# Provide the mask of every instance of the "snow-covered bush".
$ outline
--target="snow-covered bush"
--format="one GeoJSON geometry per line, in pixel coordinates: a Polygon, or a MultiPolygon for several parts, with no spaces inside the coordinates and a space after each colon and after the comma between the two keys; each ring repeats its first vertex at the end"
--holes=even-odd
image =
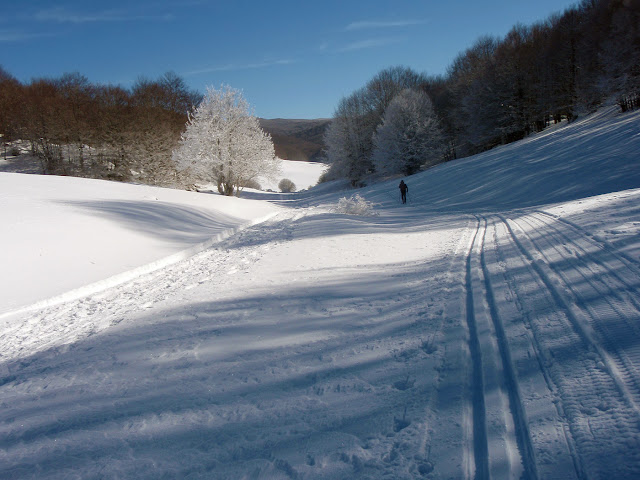
{"type": "Polygon", "coordinates": [[[278,187],[283,193],[289,193],[294,192],[296,191],[296,187],[294,182],[289,179],[285,178],[279,182],[278,187]]]}
{"type": "Polygon", "coordinates": [[[334,211],[337,213],[356,215],[369,216],[378,215],[374,210],[374,205],[373,203],[362,198],[358,193],[348,198],[344,197],[340,199],[334,211]]]}

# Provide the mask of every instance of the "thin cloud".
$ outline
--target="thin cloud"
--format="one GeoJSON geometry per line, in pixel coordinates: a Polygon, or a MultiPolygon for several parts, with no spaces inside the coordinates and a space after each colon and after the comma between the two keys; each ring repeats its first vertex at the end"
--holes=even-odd
{"type": "Polygon", "coordinates": [[[378,38],[376,39],[370,39],[354,42],[350,44],[338,49],[338,52],[348,52],[381,47],[402,42],[405,39],[401,38],[378,38]]]}
{"type": "Polygon", "coordinates": [[[345,31],[353,31],[367,29],[374,29],[397,28],[419,25],[423,25],[428,22],[425,20],[399,20],[397,21],[361,21],[353,22],[345,27],[345,31]]]}
{"type": "Polygon", "coordinates": [[[236,71],[266,68],[276,66],[280,66],[289,65],[295,63],[293,60],[285,59],[282,60],[266,61],[254,63],[238,64],[228,64],[226,65],[209,67],[184,73],[185,76],[192,76],[207,73],[231,71],[236,71]]]}
{"type": "Polygon", "coordinates": [[[173,16],[169,14],[163,15],[139,15],[123,11],[110,10],[88,13],[82,13],[72,12],[60,7],[50,9],[42,10],[35,13],[34,17],[37,21],[44,22],[69,23],[78,24],[102,22],[124,22],[140,20],[158,20],[167,21],[173,19],[173,16]]]}
{"type": "Polygon", "coordinates": [[[0,43],[14,43],[23,42],[31,40],[55,36],[50,34],[36,33],[31,33],[12,30],[0,30],[0,43]]]}

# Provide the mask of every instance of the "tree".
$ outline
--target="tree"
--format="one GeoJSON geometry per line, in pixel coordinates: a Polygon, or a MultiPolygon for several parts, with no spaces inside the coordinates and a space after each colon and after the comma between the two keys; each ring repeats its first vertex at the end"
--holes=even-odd
{"type": "Polygon", "coordinates": [[[207,92],[199,106],[192,111],[178,147],[172,155],[178,169],[186,174],[188,180],[194,183],[205,182],[215,182],[221,195],[232,195],[259,176],[274,178],[279,174],[280,162],[275,156],[273,143],[270,136],[262,130],[256,117],[251,114],[248,104],[239,91],[224,85],[219,91],[209,86],[207,92]]]}
{"type": "MultiPolygon", "coordinates": [[[[20,118],[20,114],[24,96],[23,89],[18,80],[13,77],[0,66],[0,134],[2,134],[2,143],[14,141],[19,134],[20,118]]],[[[6,145],[2,153],[6,156],[6,145]]]]}
{"type": "Polygon", "coordinates": [[[326,147],[326,154],[327,160],[330,165],[329,178],[348,178],[354,185],[374,167],[371,162],[372,142],[372,137],[378,123],[376,114],[369,109],[365,100],[366,90],[360,89],[348,97],[344,98],[340,101],[333,118],[325,133],[324,140],[326,147]]]}
{"type": "Polygon", "coordinates": [[[406,89],[396,96],[388,106],[383,119],[383,123],[378,127],[374,139],[375,149],[373,155],[373,160],[377,171],[381,173],[399,173],[410,175],[418,172],[422,165],[432,165],[442,161],[443,151],[443,142],[438,120],[435,113],[430,99],[427,94],[421,91],[406,89]]]}
{"type": "Polygon", "coordinates": [[[373,138],[377,127],[381,124],[384,113],[391,100],[400,92],[408,88],[418,89],[424,85],[427,78],[405,67],[391,67],[381,71],[362,88],[341,100],[334,114],[333,120],[325,133],[326,157],[331,166],[326,178],[348,178],[354,186],[365,176],[374,171],[372,156],[374,147],[373,138]]]}

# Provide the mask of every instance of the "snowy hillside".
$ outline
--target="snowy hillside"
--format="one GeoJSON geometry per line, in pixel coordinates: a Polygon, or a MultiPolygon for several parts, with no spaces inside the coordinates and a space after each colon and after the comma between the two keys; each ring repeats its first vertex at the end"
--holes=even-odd
{"type": "Polygon", "coordinates": [[[0,221],[5,228],[0,244],[0,260],[4,273],[0,279],[0,290],[3,294],[0,304],[0,313],[63,294],[69,299],[69,290],[82,289],[72,296],[83,295],[87,284],[102,281],[108,282],[95,288],[101,289],[167,264],[189,257],[249,222],[259,220],[279,210],[276,206],[231,198],[144,186],[75,178],[3,173],[0,177],[0,221]]]}
{"type": "MultiPolygon", "coordinates": [[[[91,293],[80,286],[79,295],[59,297],[56,303],[3,315],[0,325],[0,478],[23,479],[109,478],[266,479],[428,478],[433,479],[636,479],[640,471],[640,112],[620,115],[611,109],[480,155],[446,164],[408,178],[409,204],[398,203],[398,179],[357,191],[376,206],[374,216],[343,215],[334,211],[339,199],[354,192],[336,191],[338,184],[324,184],[301,194],[264,196],[265,200],[224,199],[209,195],[151,192],[139,187],[76,180],[0,174],[3,224],[2,253],[16,279],[34,263],[47,264],[59,255],[70,271],[91,271],[96,260],[109,264],[118,256],[139,258],[131,252],[192,250],[163,264],[158,256],[147,273],[140,262],[120,274],[130,276],[91,293]],[[59,227],[75,211],[83,220],[59,227]],[[102,239],[90,232],[112,227],[102,239]],[[17,184],[32,195],[14,194],[17,184]],[[108,243],[120,246],[109,254],[108,243]]],[[[30,290],[43,291],[65,278],[64,270],[28,276],[30,290]]],[[[4,275],[3,293],[21,291],[4,275]]],[[[13,305],[3,297],[5,312],[13,305]]]]}

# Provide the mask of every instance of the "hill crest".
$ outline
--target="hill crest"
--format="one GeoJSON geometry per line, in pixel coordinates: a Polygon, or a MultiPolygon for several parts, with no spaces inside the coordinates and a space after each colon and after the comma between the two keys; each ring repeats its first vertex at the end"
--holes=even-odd
{"type": "Polygon", "coordinates": [[[260,118],[259,121],[262,128],[271,135],[276,153],[278,157],[286,160],[307,161],[320,161],[323,155],[324,145],[324,133],[332,119],[284,119],[280,118],[272,119],[264,119],[260,118]]]}

